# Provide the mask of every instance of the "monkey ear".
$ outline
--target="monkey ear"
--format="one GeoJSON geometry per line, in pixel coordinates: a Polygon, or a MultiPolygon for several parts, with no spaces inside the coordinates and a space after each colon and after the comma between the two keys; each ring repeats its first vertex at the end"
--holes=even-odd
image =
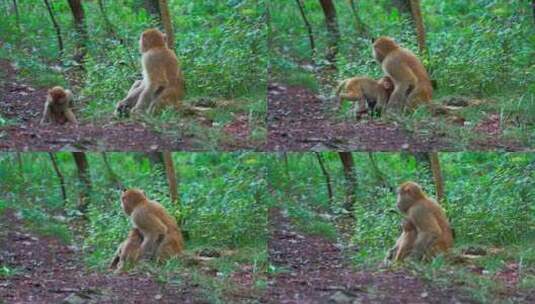
{"type": "Polygon", "coordinates": [[[125,187],[123,187],[122,190],[122,192],[126,192],[128,189],[125,187]]]}

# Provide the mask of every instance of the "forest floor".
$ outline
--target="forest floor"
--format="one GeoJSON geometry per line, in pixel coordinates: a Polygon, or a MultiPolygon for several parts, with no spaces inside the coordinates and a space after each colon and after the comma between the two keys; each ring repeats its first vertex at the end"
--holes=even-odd
{"type": "MultiPolygon", "coordinates": [[[[116,120],[111,116],[96,122],[86,122],[82,120],[78,126],[56,126],[48,125],[44,127],[39,124],[42,114],[47,94],[47,88],[36,88],[17,77],[17,72],[8,61],[0,60],[1,77],[0,82],[0,117],[9,120],[16,120],[17,123],[0,126],[0,150],[17,151],[55,151],[59,150],[74,151],[139,151],[172,150],[206,150],[205,144],[201,138],[195,138],[195,134],[186,134],[180,137],[161,134],[150,128],[147,124],[136,122],[116,120]]],[[[223,127],[221,132],[225,138],[220,145],[219,150],[254,149],[254,145],[248,142],[250,132],[248,124],[241,116],[237,116],[234,121],[223,127]]],[[[173,130],[176,126],[161,126],[162,129],[173,130]]],[[[203,120],[202,125],[209,127],[210,121],[203,120]]]]}
{"type": "MultiPolygon", "coordinates": [[[[268,91],[268,149],[284,151],[305,151],[309,150],[318,151],[326,150],[363,151],[394,151],[398,152],[403,150],[418,151],[442,151],[459,150],[458,146],[449,141],[445,134],[434,134],[428,131],[425,135],[412,134],[396,124],[385,122],[379,119],[371,120],[350,121],[348,118],[342,121],[336,119],[329,109],[333,104],[323,101],[309,89],[302,86],[288,86],[277,83],[270,83],[268,91]]],[[[516,150],[523,149],[514,143],[499,139],[499,116],[493,116],[482,122],[475,129],[482,134],[477,141],[470,143],[472,149],[484,150],[495,149],[516,150]]]]}
{"type": "MultiPolygon", "coordinates": [[[[121,274],[104,273],[87,270],[82,260],[82,251],[76,246],[70,246],[53,237],[37,235],[29,231],[13,210],[5,210],[0,222],[0,266],[7,266],[15,272],[6,276],[0,276],[0,304],[9,303],[74,303],[79,304],[102,303],[212,303],[207,295],[210,291],[204,289],[189,278],[187,273],[182,273],[179,282],[157,282],[151,275],[141,272],[133,272],[121,274]]],[[[239,271],[234,273],[231,279],[237,286],[237,290],[224,294],[224,301],[228,303],[236,303],[249,302],[255,298],[251,280],[252,274],[246,271],[239,271]]]]}
{"type": "MultiPolygon", "coordinates": [[[[403,269],[394,270],[390,269],[362,270],[357,270],[349,264],[349,260],[339,246],[323,237],[304,234],[296,231],[284,211],[273,208],[270,212],[270,239],[268,247],[270,263],[278,269],[270,277],[266,296],[268,296],[267,302],[276,303],[331,303],[335,304],[358,303],[476,303],[460,286],[439,286],[423,280],[403,269]]],[[[520,303],[528,303],[535,299],[534,295],[516,295],[520,303]]]]}

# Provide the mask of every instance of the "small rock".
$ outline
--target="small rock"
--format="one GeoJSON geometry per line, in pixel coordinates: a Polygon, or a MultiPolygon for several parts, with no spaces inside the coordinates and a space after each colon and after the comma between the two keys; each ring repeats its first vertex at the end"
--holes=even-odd
{"type": "Polygon", "coordinates": [[[60,303],[65,304],[84,304],[88,303],[88,300],[81,297],[75,293],[73,293],[71,294],[60,303]]]}
{"type": "Polygon", "coordinates": [[[329,303],[336,304],[347,304],[352,303],[353,299],[353,298],[346,294],[345,292],[341,291],[336,291],[329,299],[329,303]]]}
{"type": "Polygon", "coordinates": [[[156,300],[160,300],[164,297],[160,294],[156,294],[158,295],[154,296],[154,299],[156,300]]]}
{"type": "Polygon", "coordinates": [[[423,298],[427,298],[428,296],[428,292],[424,292],[422,293],[421,293],[420,297],[423,298]]]}
{"type": "Polygon", "coordinates": [[[408,143],[403,144],[401,147],[403,150],[408,150],[410,146],[408,143]]]}

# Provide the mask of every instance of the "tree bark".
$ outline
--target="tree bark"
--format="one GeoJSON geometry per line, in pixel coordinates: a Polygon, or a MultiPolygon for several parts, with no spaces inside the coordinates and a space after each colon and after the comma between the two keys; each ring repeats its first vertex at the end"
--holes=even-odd
{"type": "Polygon", "coordinates": [[[354,209],[354,205],[356,200],[356,187],[357,181],[355,173],[354,162],[351,152],[338,152],[338,154],[342,163],[344,175],[345,176],[346,194],[344,208],[350,211],[354,209]]]}
{"type": "Polygon", "coordinates": [[[89,170],[89,166],[85,152],[72,152],[75,162],[77,169],[79,182],[80,182],[79,198],[78,209],[83,212],[87,209],[87,207],[90,203],[90,195],[92,186],[91,181],[89,170]]]}
{"type": "Polygon", "coordinates": [[[438,153],[436,152],[431,152],[429,153],[430,165],[435,185],[437,202],[442,203],[443,203],[444,197],[444,182],[441,170],[438,153]]]}
{"type": "Polygon", "coordinates": [[[338,50],[338,43],[340,38],[340,34],[337,22],[336,14],[336,10],[334,4],[332,0],[319,0],[325,17],[326,22],[326,26],[329,33],[329,37],[327,54],[326,58],[333,68],[335,67],[336,57],[338,50]]]}
{"type": "Polygon", "coordinates": [[[59,179],[62,196],[65,206],[67,203],[67,199],[65,183],[64,177],[59,168],[55,154],[48,152],[54,170],[59,179]]]}
{"type": "Polygon", "coordinates": [[[175,50],[175,38],[173,30],[173,28],[170,16],[169,9],[167,2],[167,0],[159,0],[159,7],[161,14],[161,18],[166,34],[168,47],[173,50],[175,50]]]}
{"type": "Polygon", "coordinates": [[[64,53],[64,49],[62,37],[61,33],[61,29],[58,24],[53,13],[53,9],[48,0],[44,0],[44,2],[47,8],[51,21],[56,32],[56,36],[58,41],[59,53],[59,57],[62,58],[64,53]]]}
{"type": "Polygon", "coordinates": [[[302,0],[296,0],[300,13],[306,28],[308,32],[310,46],[312,53],[312,60],[314,61],[316,54],[315,40],[314,39],[312,28],[304,11],[303,5],[301,1],[302,0]]]}
{"type": "Polygon", "coordinates": [[[146,9],[153,18],[161,18],[160,6],[159,5],[159,0],[144,0],[143,3],[144,8],[146,9]]]}
{"type": "Polygon", "coordinates": [[[170,197],[173,204],[180,204],[178,195],[177,184],[177,180],[174,166],[172,158],[171,152],[163,152],[163,157],[165,165],[165,169],[170,191],[170,197]]]}
{"type": "Polygon", "coordinates": [[[18,5],[16,0],[12,0],[13,9],[15,13],[16,17],[16,21],[17,27],[20,31],[20,16],[18,8],[18,5]]]}
{"type": "Polygon", "coordinates": [[[320,168],[324,176],[328,193],[329,204],[333,202],[333,196],[332,183],[330,175],[326,169],[321,153],[315,152],[320,168]]]}
{"type": "Polygon", "coordinates": [[[79,36],[76,42],[77,50],[74,57],[76,62],[83,63],[84,58],[86,53],[86,47],[88,36],[87,30],[85,26],[85,15],[81,0],[67,0],[72,13],[74,20],[75,28],[79,36]]]}
{"type": "Polygon", "coordinates": [[[410,4],[412,16],[416,29],[418,45],[420,53],[423,54],[427,53],[426,52],[426,42],[425,31],[422,14],[421,13],[421,8],[420,1],[418,0],[410,0],[410,4]]]}

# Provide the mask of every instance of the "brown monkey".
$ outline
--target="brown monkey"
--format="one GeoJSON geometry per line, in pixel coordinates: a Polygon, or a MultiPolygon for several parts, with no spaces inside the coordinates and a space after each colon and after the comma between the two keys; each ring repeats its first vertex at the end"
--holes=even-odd
{"type": "Polygon", "coordinates": [[[389,250],[385,259],[385,262],[393,260],[394,262],[401,261],[410,253],[414,245],[417,235],[416,227],[413,223],[406,219],[401,223],[402,233],[397,240],[395,246],[389,250]]]}
{"type": "Polygon", "coordinates": [[[436,202],[428,197],[417,183],[411,182],[404,182],[398,189],[397,208],[405,215],[406,219],[416,227],[416,239],[413,246],[399,247],[396,256],[402,260],[404,256],[411,255],[418,259],[427,258],[431,257],[440,252],[446,252],[453,246],[453,240],[452,231],[444,211],[436,202]]]}
{"type": "Polygon", "coordinates": [[[354,77],[343,80],[338,86],[336,90],[336,95],[338,106],[340,106],[343,99],[346,99],[352,101],[358,101],[359,105],[357,114],[357,118],[360,118],[363,114],[367,112],[366,105],[372,112],[376,109],[379,113],[383,109],[387,102],[389,96],[386,88],[390,84],[388,79],[377,81],[367,77],[354,77]]]}
{"type": "Polygon", "coordinates": [[[117,104],[115,113],[118,116],[127,112],[131,109],[132,113],[141,113],[145,111],[151,113],[163,106],[171,106],[180,107],[180,102],[184,95],[184,79],[179,64],[178,60],[174,52],[168,48],[165,34],[156,29],[150,29],[145,31],[141,34],[139,42],[140,46],[143,80],[135,82],[125,98],[117,104]]]}
{"type": "Polygon", "coordinates": [[[131,219],[133,226],[139,230],[143,238],[140,249],[141,253],[141,257],[156,257],[158,261],[171,257],[179,255],[182,251],[184,246],[181,232],[176,222],[159,203],[148,200],[143,191],[136,189],[130,189],[123,192],[121,196],[122,207],[124,211],[131,219]]]}
{"type": "Polygon", "coordinates": [[[421,62],[414,53],[407,49],[401,47],[392,39],[388,37],[381,37],[373,43],[373,53],[376,60],[380,63],[385,74],[393,80],[394,84],[394,90],[388,102],[388,107],[401,110],[407,108],[411,110],[416,108],[419,104],[425,104],[430,102],[432,98],[432,85],[426,70],[421,62]],[[412,85],[413,88],[408,96],[405,95],[412,85]]]}
{"type": "Polygon", "coordinates": [[[59,86],[56,86],[49,90],[46,101],[44,107],[43,116],[41,120],[41,124],[50,123],[62,125],[62,124],[69,123],[77,124],[78,123],[75,116],[70,107],[73,100],[73,95],[70,90],[66,90],[59,86]]]}
{"type": "Polygon", "coordinates": [[[140,250],[143,239],[143,237],[139,229],[134,228],[130,232],[127,238],[118,248],[110,265],[110,269],[122,271],[129,265],[131,265],[137,262],[140,256],[140,250]]]}

